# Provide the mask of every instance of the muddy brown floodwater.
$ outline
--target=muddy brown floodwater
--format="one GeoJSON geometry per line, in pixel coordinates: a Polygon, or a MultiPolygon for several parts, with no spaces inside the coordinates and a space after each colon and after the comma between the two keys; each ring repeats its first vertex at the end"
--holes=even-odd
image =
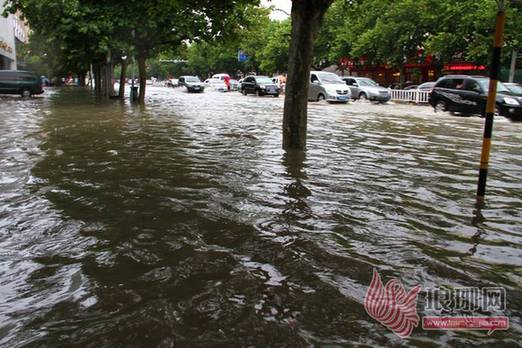
{"type": "MultiPolygon", "coordinates": [[[[242,96],[238,93],[190,95],[178,90],[152,87],[144,110],[116,101],[100,103],[81,89],[48,90],[44,96],[27,100],[0,96],[0,347],[142,347],[395,346],[414,347],[521,346],[522,329],[522,124],[499,118],[495,126],[487,205],[481,211],[473,207],[484,120],[433,113],[426,107],[356,103],[348,105],[310,104],[308,151],[304,154],[283,152],[280,148],[283,99],[242,96]],[[375,268],[384,279],[399,278],[406,287],[504,287],[507,292],[507,309],[502,313],[510,318],[512,328],[489,335],[485,332],[423,331],[419,325],[409,339],[402,340],[366,314],[362,303],[375,268]]],[[[417,307],[421,318],[425,315],[422,292],[417,307]]]]}

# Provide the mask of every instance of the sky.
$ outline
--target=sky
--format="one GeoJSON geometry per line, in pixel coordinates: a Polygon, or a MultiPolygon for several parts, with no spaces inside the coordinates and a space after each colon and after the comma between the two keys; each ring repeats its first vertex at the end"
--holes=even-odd
{"type": "MultiPolygon", "coordinates": [[[[288,13],[290,13],[291,9],[291,0],[274,0],[270,1],[266,0],[262,0],[261,2],[263,6],[274,6],[288,13]]],[[[275,11],[271,13],[271,18],[277,20],[282,20],[287,18],[288,16],[283,13],[284,12],[279,11],[275,11]]]]}

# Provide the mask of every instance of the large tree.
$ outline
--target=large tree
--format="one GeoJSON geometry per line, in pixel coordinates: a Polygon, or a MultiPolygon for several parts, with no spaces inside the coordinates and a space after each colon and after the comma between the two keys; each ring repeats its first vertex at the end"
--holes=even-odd
{"type": "Polygon", "coordinates": [[[77,66],[85,72],[90,62],[96,63],[97,86],[101,86],[100,80],[104,81],[107,87],[112,78],[112,70],[115,61],[121,61],[122,56],[133,54],[138,62],[140,79],[140,93],[139,100],[142,104],[145,98],[146,60],[161,51],[166,47],[180,47],[188,40],[214,39],[227,36],[235,28],[241,28],[248,17],[248,4],[258,5],[259,0],[225,0],[221,1],[207,0],[156,0],[152,1],[134,0],[119,1],[115,0],[65,0],[61,1],[47,0],[7,0],[8,9],[13,12],[20,9],[34,31],[58,44],[65,59],[72,66],[77,66]]]}
{"type": "Polygon", "coordinates": [[[306,146],[308,89],[309,85],[309,74],[313,59],[313,54],[314,44],[319,33],[324,16],[327,10],[334,0],[293,0],[291,13],[292,27],[290,48],[289,53],[288,74],[285,99],[283,123],[283,147],[286,149],[298,149],[303,150],[306,146]]]}

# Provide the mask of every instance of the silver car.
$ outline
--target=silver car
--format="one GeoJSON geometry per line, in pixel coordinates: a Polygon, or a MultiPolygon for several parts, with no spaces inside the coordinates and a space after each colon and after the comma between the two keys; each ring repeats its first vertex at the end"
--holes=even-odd
{"type": "Polygon", "coordinates": [[[386,88],[379,86],[376,82],[369,78],[361,77],[344,77],[342,78],[350,89],[353,99],[376,101],[384,103],[389,101],[391,99],[391,95],[390,91],[386,88]]]}
{"type": "Polygon", "coordinates": [[[350,90],[343,81],[336,74],[322,71],[312,71],[310,74],[310,83],[308,97],[309,101],[320,101],[324,100],[331,102],[347,103],[351,97],[350,90]]]}

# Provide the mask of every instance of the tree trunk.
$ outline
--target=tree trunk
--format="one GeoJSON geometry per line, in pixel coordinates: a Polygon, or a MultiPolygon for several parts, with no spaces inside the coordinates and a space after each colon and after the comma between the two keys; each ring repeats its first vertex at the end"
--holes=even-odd
{"type": "Polygon", "coordinates": [[[102,74],[101,71],[102,69],[100,64],[97,64],[95,67],[95,92],[96,96],[101,97],[102,95],[102,83],[101,78],[102,74]]]}
{"type": "Polygon", "coordinates": [[[518,50],[514,49],[513,48],[512,53],[510,68],[508,83],[513,83],[514,81],[516,70],[516,66],[518,54],[518,50]]]}
{"type": "Polygon", "coordinates": [[[108,96],[107,75],[107,63],[103,62],[100,67],[100,97],[104,98],[108,96]]]}
{"type": "Polygon", "coordinates": [[[146,80],[147,76],[146,65],[146,60],[145,55],[141,54],[138,56],[139,78],[139,92],[138,103],[143,104],[144,104],[145,100],[146,80]]]}
{"type": "Polygon", "coordinates": [[[86,73],[85,72],[81,72],[76,75],[78,75],[79,83],[80,87],[84,87],[86,86],[85,81],[86,77],[86,73]]]}
{"type": "Polygon", "coordinates": [[[114,96],[115,95],[114,84],[114,74],[115,66],[112,62],[108,63],[108,83],[109,91],[108,95],[110,96],[114,96]]]}
{"type": "Polygon", "coordinates": [[[283,125],[283,149],[297,149],[304,150],[306,146],[308,92],[310,75],[310,70],[313,58],[313,46],[320,29],[325,12],[331,4],[333,0],[293,0],[291,13],[292,25],[291,42],[289,52],[289,58],[288,75],[286,88],[283,125]]]}
{"type": "Polygon", "coordinates": [[[121,71],[119,87],[119,97],[123,99],[125,96],[125,90],[126,76],[127,68],[128,64],[124,61],[122,61],[121,66],[121,71]]]}

